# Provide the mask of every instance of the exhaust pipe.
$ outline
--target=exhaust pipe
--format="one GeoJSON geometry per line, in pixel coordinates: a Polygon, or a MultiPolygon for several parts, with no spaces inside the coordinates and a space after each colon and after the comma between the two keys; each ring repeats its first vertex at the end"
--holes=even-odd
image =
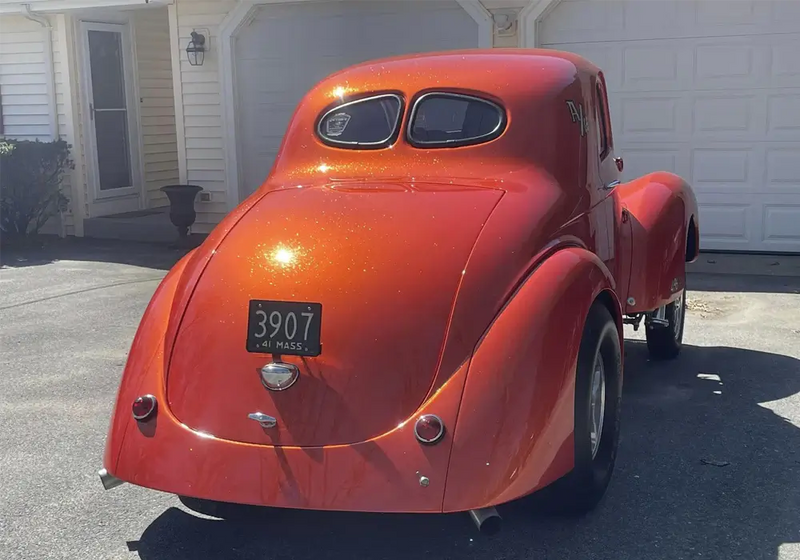
{"type": "Polygon", "coordinates": [[[482,534],[489,535],[493,535],[500,531],[502,519],[494,507],[488,507],[469,511],[470,516],[477,528],[482,534]]]}
{"type": "Polygon", "coordinates": [[[121,485],[125,483],[125,481],[119,479],[110,474],[104,467],[98,471],[98,474],[105,490],[109,490],[121,485]]]}

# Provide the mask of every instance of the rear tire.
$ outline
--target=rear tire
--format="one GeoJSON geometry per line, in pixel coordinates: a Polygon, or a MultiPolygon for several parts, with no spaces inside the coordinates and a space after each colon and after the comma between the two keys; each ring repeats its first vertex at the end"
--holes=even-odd
{"type": "Polygon", "coordinates": [[[647,346],[651,358],[658,360],[668,360],[676,358],[681,353],[686,309],[686,292],[685,288],[681,292],[679,298],[664,307],[664,318],[668,323],[668,325],[647,324],[645,329],[647,346]]]}
{"type": "Polygon", "coordinates": [[[619,336],[616,323],[607,308],[599,302],[595,302],[589,312],[584,329],[578,356],[576,375],[574,426],[574,468],[569,474],[555,482],[549,489],[548,504],[553,512],[569,515],[583,515],[594,509],[604,496],[611,479],[616,459],[619,439],[622,378],[622,360],[619,336]],[[601,407],[597,395],[599,388],[598,379],[602,384],[603,394],[601,407]]]}

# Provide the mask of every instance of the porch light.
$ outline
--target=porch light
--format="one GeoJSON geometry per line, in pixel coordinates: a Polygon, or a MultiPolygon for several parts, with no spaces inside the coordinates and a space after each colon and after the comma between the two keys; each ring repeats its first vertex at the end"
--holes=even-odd
{"type": "Polygon", "coordinates": [[[186,49],[187,54],[190,65],[195,66],[202,66],[204,61],[206,37],[202,34],[192,30],[191,35],[191,40],[186,49]]]}

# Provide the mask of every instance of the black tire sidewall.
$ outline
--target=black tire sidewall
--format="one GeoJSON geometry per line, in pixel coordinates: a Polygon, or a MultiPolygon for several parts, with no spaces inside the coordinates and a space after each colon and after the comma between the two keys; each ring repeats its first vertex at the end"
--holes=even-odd
{"type": "Polygon", "coordinates": [[[616,459],[620,428],[620,413],[622,390],[622,362],[619,333],[611,315],[604,306],[597,304],[590,309],[579,353],[576,373],[575,398],[574,452],[575,462],[571,475],[577,498],[590,502],[589,508],[600,499],[610,481],[616,459]],[[602,356],[606,383],[606,397],[604,419],[600,445],[596,455],[592,459],[590,434],[591,428],[591,379],[597,354],[602,356]]]}

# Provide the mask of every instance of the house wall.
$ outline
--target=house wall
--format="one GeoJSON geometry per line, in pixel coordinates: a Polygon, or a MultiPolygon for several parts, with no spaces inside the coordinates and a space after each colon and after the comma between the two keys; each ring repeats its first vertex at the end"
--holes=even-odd
{"type": "MultiPolygon", "coordinates": [[[[53,71],[48,65],[46,30],[38,23],[18,15],[1,15],[0,20],[0,100],[2,104],[3,136],[14,139],[50,141],[52,137],[51,123],[53,108],[50,102],[51,95],[55,94],[56,132],[59,137],[73,145],[74,136],[67,113],[69,109],[65,99],[65,87],[69,74],[65,64],[66,54],[61,50],[59,18],[51,15],[46,18],[51,26],[49,33],[52,41],[50,56],[53,63],[53,71]]],[[[70,208],[63,216],[56,216],[45,225],[43,232],[62,233],[62,217],[65,234],[74,234],[73,208],[71,203],[70,208]]],[[[72,194],[73,173],[67,173],[62,184],[63,193],[71,200],[72,194]]]]}
{"type": "Polygon", "coordinates": [[[2,16],[0,20],[0,92],[2,96],[4,135],[10,138],[33,140],[50,140],[50,124],[47,79],[47,67],[45,63],[45,42],[41,26],[20,16],[2,16]]]}
{"type": "Polygon", "coordinates": [[[161,207],[169,204],[167,197],[159,190],[162,186],[179,183],[177,141],[168,12],[166,8],[137,10],[133,16],[133,31],[138,73],[140,132],[142,140],[143,177],[147,208],[161,207]]]}
{"type": "Polygon", "coordinates": [[[181,99],[183,107],[183,120],[177,124],[183,129],[185,139],[186,181],[203,187],[211,196],[211,202],[196,202],[197,219],[192,231],[209,232],[228,211],[226,200],[225,159],[222,124],[221,85],[218,52],[219,28],[229,11],[235,7],[238,2],[229,0],[176,0],[180,60],[181,99]],[[195,67],[189,64],[185,52],[192,31],[198,28],[206,30],[211,43],[203,65],[195,67]]]}
{"type": "MultiPolygon", "coordinates": [[[[227,197],[225,148],[234,150],[234,146],[225,146],[222,116],[223,110],[219,58],[220,53],[219,36],[220,25],[237,3],[233,0],[174,0],[173,19],[177,29],[181,90],[179,94],[183,115],[178,116],[179,137],[183,132],[183,139],[179,139],[179,146],[185,139],[186,182],[202,186],[211,196],[211,202],[198,201],[196,205],[198,217],[192,231],[209,232],[229,211],[227,197]],[[191,32],[195,29],[201,30],[210,39],[203,66],[194,67],[189,64],[185,52],[191,32]]],[[[517,13],[530,0],[484,0],[483,4],[491,12],[507,10],[517,13]]],[[[495,37],[494,47],[514,47],[519,43],[516,28],[511,33],[495,37]]]]}

